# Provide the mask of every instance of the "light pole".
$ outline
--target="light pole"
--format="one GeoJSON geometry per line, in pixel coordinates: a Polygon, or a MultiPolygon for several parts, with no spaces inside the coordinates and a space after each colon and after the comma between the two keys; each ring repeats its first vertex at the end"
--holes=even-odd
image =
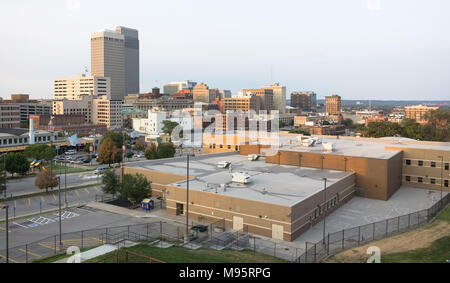
{"type": "Polygon", "coordinates": [[[323,229],[323,243],[325,246],[326,230],[326,211],[327,195],[327,178],[322,179],[324,180],[324,212],[323,229]]]}
{"type": "Polygon", "coordinates": [[[444,162],[443,158],[444,158],[443,156],[439,156],[437,157],[441,158],[441,181],[440,186],[441,192],[440,205],[440,209],[442,209],[443,205],[443,182],[444,162]]]}
{"type": "Polygon", "coordinates": [[[62,224],[61,204],[61,180],[60,176],[58,176],[59,194],[59,229],[60,247],[60,251],[62,248],[62,224]]]}
{"type": "Polygon", "coordinates": [[[3,160],[4,164],[3,163],[4,168],[3,166],[4,172],[4,197],[6,200],[7,194],[7,180],[6,163],[6,158],[7,154],[6,152],[3,156],[3,160]]]}
{"type": "Polygon", "coordinates": [[[0,209],[5,209],[6,213],[6,263],[9,263],[9,225],[8,221],[9,215],[8,216],[9,210],[9,205],[1,205],[0,203],[0,209]]]}
{"type": "MultiPolygon", "coordinates": [[[[195,155],[194,151],[193,153],[193,148],[185,148],[188,150],[186,154],[187,160],[187,186],[186,205],[186,241],[189,242],[189,237],[188,239],[189,231],[189,202],[190,176],[190,157],[194,157],[195,155]]],[[[184,154],[184,149],[181,147],[179,150],[179,154],[182,155],[184,154]]]]}

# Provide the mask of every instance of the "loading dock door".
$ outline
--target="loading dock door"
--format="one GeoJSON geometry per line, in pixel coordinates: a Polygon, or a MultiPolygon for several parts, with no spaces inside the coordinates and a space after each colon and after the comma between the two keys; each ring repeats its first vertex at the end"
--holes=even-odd
{"type": "Polygon", "coordinates": [[[282,226],[273,224],[272,227],[272,238],[275,239],[280,240],[284,240],[284,227],[282,226]]]}
{"type": "Polygon", "coordinates": [[[233,230],[238,231],[240,231],[244,229],[244,222],[242,217],[238,217],[234,216],[233,219],[233,230]]]}

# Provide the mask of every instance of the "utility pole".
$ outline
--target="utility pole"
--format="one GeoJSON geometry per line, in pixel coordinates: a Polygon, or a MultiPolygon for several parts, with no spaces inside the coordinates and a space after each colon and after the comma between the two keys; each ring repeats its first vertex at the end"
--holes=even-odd
{"type": "Polygon", "coordinates": [[[5,209],[6,213],[6,263],[9,263],[9,222],[8,224],[9,218],[9,205],[0,205],[0,209],[5,209]]]}
{"type": "Polygon", "coordinates": [[[61,180],[60,176],[58,176],[59,190],[59,229],[60,247],[60,252],[62,248],[62,222],[61,205],[61,180]]]}
{"type": "Polygon", "coordinates": [[[324,212],[323,229],[323,243],[325,246],[326,230],[326,211],[327,195],[327,178],[322,179],[324,180],[324,212]]]}

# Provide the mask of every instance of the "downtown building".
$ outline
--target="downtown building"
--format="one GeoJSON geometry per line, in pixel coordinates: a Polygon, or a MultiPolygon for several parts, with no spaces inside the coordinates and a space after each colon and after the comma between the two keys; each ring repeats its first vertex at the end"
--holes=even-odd
{"type": "Polygon", "coordinates": [[[300,109],[305,112],[312,112],[316,110],[317,106],[317,94],[314,92],[310,91],[306,91],[304,92],[293,92],[291,95],[291,107],[295,108],[300,109]]]}

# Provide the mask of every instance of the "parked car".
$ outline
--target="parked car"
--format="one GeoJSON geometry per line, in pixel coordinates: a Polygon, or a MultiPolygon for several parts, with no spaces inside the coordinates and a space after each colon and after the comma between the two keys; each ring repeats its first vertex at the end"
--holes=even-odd
{"type": "Polygon", "coordinates": [[[106,171],[110,169],[108,166],[104,166],[97,168],[94,172],[97,174],[102,174],[106,172],[106,171]]]}
{"type": "Polygon", "coordinates": [[[67,155],[73,155],[77,154],[77,151],[75,150],[68,150],[68,151],[64,153],[67,155]]]}
{"type": "Polygon", "coordinates": [[[223,162],[219,162],[217,166],[219,168],[224,169],[229,168],[229,167],[231,164],[232,163],[225,161],[221,161],[223,162]]]}
{"type": "Polygon", "coordinates": [[[145,157],[144,153],[140,153],[142,152],[138,153],[134,156],[137,158],[144,158],[145,157]]]}

